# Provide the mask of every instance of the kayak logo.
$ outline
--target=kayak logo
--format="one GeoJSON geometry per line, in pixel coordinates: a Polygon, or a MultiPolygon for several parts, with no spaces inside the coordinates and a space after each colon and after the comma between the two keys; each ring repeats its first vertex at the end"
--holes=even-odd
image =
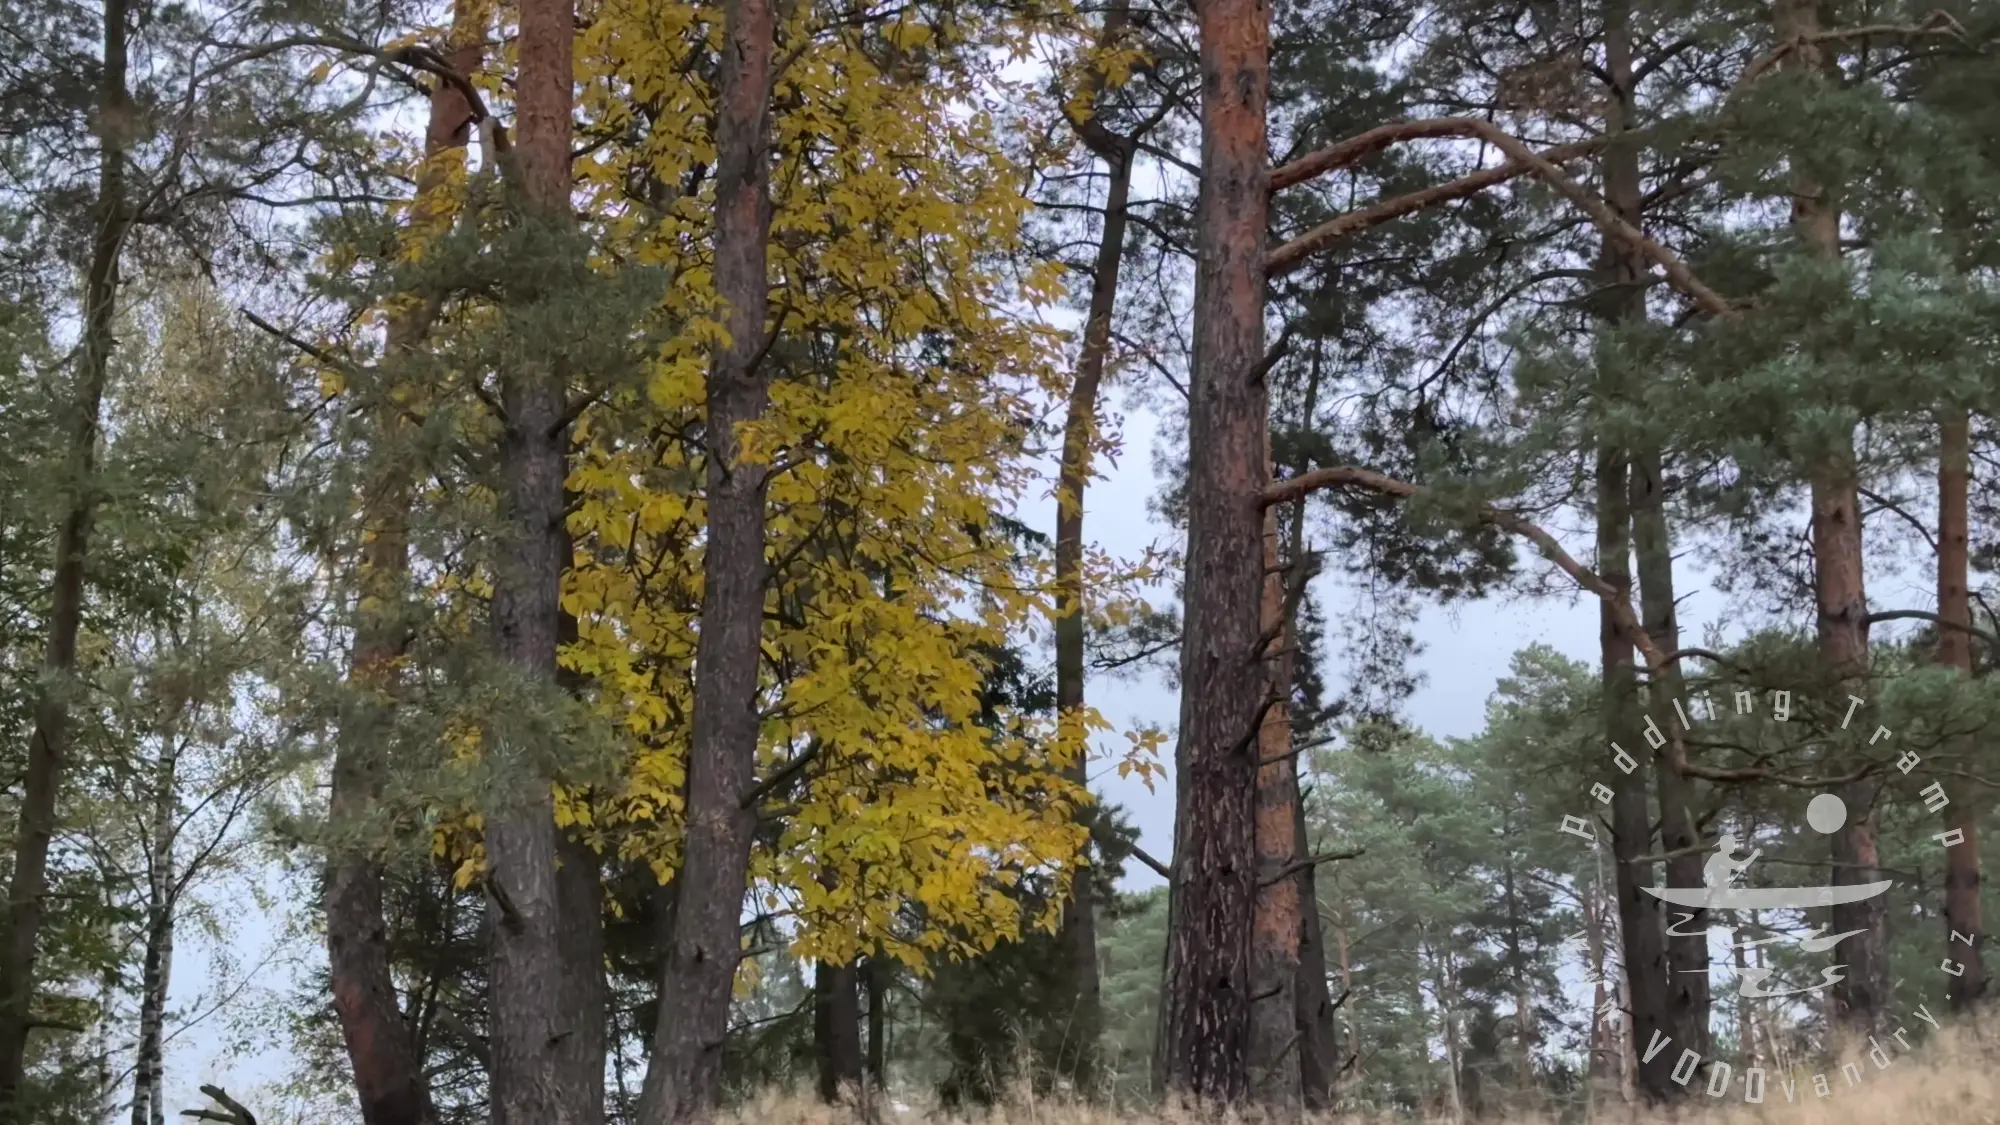
{"type": "MultiPolygon", "coordinates": [[[[1753,840],[1743,840],[1725,830],[1701,849],[1714,849],[1703,865],[1701,886],[1642,886],[1637,889],[1661,903],[1668,916],[1667,936],[1700,937],[1730,954],[1785,943],[1806,954],[1838,954],[1838,947],[1863,929],[1828,934],[1829,925],[1812,925],[1801,933],[1771,924],[1754,912],[1815,910],[1864,902],[1886,894],[1894,884],[1889,878],[1857,884],[1770,886],[1742,885],[1763,853],[1753,840]],[[1695,925],[1696,917],[1748,919],[1748,925],[1695,925]],[[1735,940],[1745,929],[1771,935],[1735,940]]],[[[1724,1098],[1740,1085],[1744,1101],[1760,1104],[1765,1098],[1767,1073],[1762,1066],[1748,1066],[1738,1076],[1732,1062],[1703,1056],[1684,1044],[1670,1077],[1684,1087],[1707,1065],[1706,1094],[1724,1098]]],[[[1773,966],[1747,964],[1731,968],[1739,996],[1748,999],[1797,997],[1821,993],[1846,979],[1847,964],[1822,965],[1819,979],[1789,987],[1772,987],[1773,966]]],[[[1821,792],[1808,803],[1805,822],[1812,831],[1829,838],[1847,826],[1851,813],[1844,800],[1833,792],[1821,792]]],[[[1693,731],[1696,719],[1711,722],[1717,713],[1710,698],[1699,697],[1685,705],[1678,698],[1671,703],[1681,731],[1693,731]]],[[[1648,714],[1644,726],[1645,742],[1656,752],[1671,747],[1673,759],[1686,760],[1679,732],[1669,732],[1648,714]]],[[[1559,830],[1597,845],[1596,819],[1565,814],[1559,830]]],[[[1672,1037],[1657,1030],[1637,1053],[1644,1065],[1674,1045],[1672,1037]]],[[[1887,1069],[1896,1058],[1884,1041],[1870,1036],[1866,1056],[1876,1069],[1887,1069]]],[[[1920,795],[1928,813],[1937,814],[1951,803],[1940,782],[1932,782],[1920,795]]],[[[1791,692],[1772,692],[1769,718],[1783,724],[1793,719],[1791,692]]],[[[1802,1096],[1801,1069],[1794,1067],[1774,1079],[1790,1102],[1802,1096]]],[[[1615,742],[1610,744],[1613,767],[1630,776],[1639,764],[1632,754],[1615,742]]],[[[1750,690],[1734,692],[1735,715],[1754,716],[1759,701],[1750,690]]],[[[1931,837],[1944,848],[1971,846],[1960,829],[1949,829],[1931,837]]],[[[1923,759],[1906,750],[1895,757],[1892,768],[1907,778],[1923,759]]],[[[1809,1075],[1810,1091],[1819,1098],[1831,1096],[1834,1086],[1825,1072],[1809,1075]]],[[[1858,1060],[1832,1072],[1850,1086],[1859,1085],[1864,1072],[1858,1060]]],[[[1599,806],[1610,807],[1615,795],[1609,786],[1596,781],[1589,791],[1599,806]]],[[[1847,730],[1865,701],[1849,695],[1839,729],[1847,730]]],[[[1911,1050],[1907,1026],[1900,1026],[1882,1037],[1911,1050]]],[[[1965,967],[1947,955],[1939,969],[1950,977],[1962,974],[1965,967]]],[[[1893,738],[1893,731],[1879,725],[1867,741],[1869,747],[1893,738]]],[[[1615,998],[1596,1013],[1595,1020],[1624,1014],[1615,998]]],[[[1979,935],[1951,934],[1952,943],[1974,948],[1979,935]]],[[[1939,1022],[1920,1004],[1916,1016],[1935,1030],[1939,1022]]]]}
{"type": "MultiPolygon", "coordinates": [[[[1704,867],[1703,888],[1641,887],[1644,892],[1669,904],[1711,911],[1822,908],[1865,901],[1888,892],[1893,881],[1885,880],[1865,884],[1738,889],[1732,885],[1762,855],[1759,848],[1740,861],[1733,858],[1741,848],[1732,833],[1725,832],[1704,867]]],[[[1770,998],[1821,992],[1844,980],[1844,964],[1825,967],[1820,983],[1795,988],[1774,990],[1764,987],[1774,968],[1749,966],[1737,970],[1741,997],[1770,998]]],[[[1729,948],[1746,950],[1791,940],[1802,952],[1816,954],[1829,952],[1845,940],[1865,932],[1858,929],[1827,936],[1823,925],[1797,937],[1779,936],[1734,943],[1729,948]]],[[[1824,792],[1813,799],[1808,808],[1808,826],[1824,835],[1832,835],[1846,825],[1846,804],[1836,795],[1824,792]]],[[[1666,933],[1675,937],[1706,936],[1709,929],[1685,931],[1679,928],[1694,921],[1694,912],[1675,915],[1666,933]]]]}

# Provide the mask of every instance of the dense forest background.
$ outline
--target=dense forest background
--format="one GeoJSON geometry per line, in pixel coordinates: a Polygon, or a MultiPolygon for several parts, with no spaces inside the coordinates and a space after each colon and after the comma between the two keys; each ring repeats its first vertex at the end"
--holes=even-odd
{"type": "Polygon", "coordinates": [[[2000,432],[1999,7],[1808,0],[1284,0],[719,0],[200,0],[0,0],[0,801],[9,874],[0,942],[0,1121],[581,1125],[681,1125],[789,1088],[868,1119],[1038,1099],[1140,1108],[1169,1096],[1272,1113],[1597,1120],[1709,1098],[1751,1104],[1907,1055],[1980,1018],[1996,775],[2000,432]],[[1412,705],[1420,612],[1493,598],[1583,600],[1602,623],[1589,660],[1503,635],[1479,640],[1512,656],[1476,735],[1435,738],[1412,705]],[[1154,547],[1093,534],[1091,488],[1117,453],[1120,409],[1154,418],[1154,547]],[[193,1035],[282,1065],[188,1105],[174,1043],[193,1035]],[[1173,801],[1173,846],[1149,849],[1104,787],[1115,776],[1173,801]],[[1120,730],[1096,708],[1138,676],[1163,679],[1180,711],[1120,730]],[[272,995],[244,940],[255,917],[314,953],[272,995]],[[1679,912],[1650,891],[1703,886],[1719,856],[1756,897],[1679,912]],[[1697,637],[1679,612],[1707,584],[1729,607],[1697,637]],[[212,953],[198,1003],[185,989],[189,943],[212,953]],[[1788,905],[1780,888],[1872,887],[1788,905]]]}

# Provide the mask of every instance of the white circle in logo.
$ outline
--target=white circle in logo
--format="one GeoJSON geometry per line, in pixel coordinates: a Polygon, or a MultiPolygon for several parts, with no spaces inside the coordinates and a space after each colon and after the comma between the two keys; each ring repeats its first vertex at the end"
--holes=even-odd
{"type": "Polygon", "coordinates": [[[1832,834],[1844,827],[1847,820],[1847,810],[1842,798],[1832,793],[1821,793],[1810,800],[1806,813],[1806,819],[1812,829],[1822,834],[1832,834]]]}

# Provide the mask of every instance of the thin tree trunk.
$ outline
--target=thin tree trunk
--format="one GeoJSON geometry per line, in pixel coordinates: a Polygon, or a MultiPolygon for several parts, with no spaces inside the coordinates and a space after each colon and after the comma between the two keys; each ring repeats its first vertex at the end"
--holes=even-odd
{"type": "MultiPolygon", "coordinates": [[[[1832,704],[1845,713],[1844,695],[1862,699],[1861,730],[1867,731],[1869,676],[1867,616],[1856,459],[1850,433],[1820,458],[1811,471],[1811,521],[1818,642],[1823,667],[1836,692],[1832,704]]],[[[1847,974],[1831,991],[1837,1021],[1855,1036],[1871,1033],[1879,1025],[1887,991],[1884,902],[1879,897],[1831,908],[1833,932],[1860,931],[1842,945],[1847,974]]],[[[1878,781],[1864,778],[1843,788],[1848,820],[1833,838],[1834,883],[1870,883],[1879,880],[1878,781]]],[[[1791,228],[1806,252],[1830,264],[1840,260],[1840,211],[1835,188],[1795,175],[1792,190],[1791,228]]],[[[1773,12],[1778,40],[1794,44],[1780,65],[1816,78],[1824,77],[1829,64],[1823,45],[1820,7],[1815,0],[1780,0],[1773,12]]]]}
{"type": "MultiPolygon", "coordinates": [[[[1108,165],[1108,183],[1081,351],[1068,405],[1059,478],[1055,555],[1057,604],[1055,626],[1057,708],[1066,723],[1080,714],[1085,704],[1085,619],[1083,613],[1084,504],[1098,422],[1098,399],[1110,351],[1114,315],[1125,246],[1132,167],[1132,144],[1099,125],[1077,128],[1089,148],[1108,165]]],[[[1061,924],[1060,939],[1070,963],[1076,994],[1069,1033],[1056,1063],[1057,1072],[1086,1094],[1094,1091],[1103,1018],[1092,883],[1088,877],[1074,880],[1061,924]]],[[[1078,742],[1076,758],[1064,771],[1073,785],[1088,786],[1086,735],[1079,721],[1070,733],[1078,742]]],[[[1124,7],[1107,12],[1102,40],[1108,43],[1121,33],[1127,22],[1124,7]]]]}
{"type": "Polygon", "coordinates": [[[1588,1056],[1586,1068],[1586,1120],[1594,1119],[1594,1109],[1600,1092],[1610,1071],[1610,1054],[1616,1048],[1612,1025],[1606,1014],[1606,1007],[1614,992],[1607,976],[1607,946],[1601,898],[1601,878],[1583,895],[1582,908],[1587,959],[1593,984],[1592,1021],[1588,1037],[1588,1056]]]}
{"type": "MultiPolygon", "coordinates": [[[[564,1090],[585,1121],[602,1121],[606,1097],[605,1063],[610,1046],[609,983],[606,974],[604,858],[577,835],[559,831],[558,842],[557,894],[561,908],[558,936],[571,1031],[558,1045],[558,1066],[564,1090]]],[[[589,686],[589,678],[567,667],[558,667],[557,681],[571,697],[584,698],[589,686]]],[[[558,613],[559,646],[575,645],[579,636],[577,619],[565,609],[558,613]]],[[[564,530],[564,559],[574,558],[575,542],[564,530]]],[[[575,494],[565,491],[565,508],[576,502],[575,494]]]]}
{"type": "MultiPolygon", "coordinates": [[[[584,1125],[602,1118],[602,1060],[593,1082],[578,1070],[569,1040],[596,1033],[564,959],[574,946],[565,914],[578,906],[559,873],[565,842],[554,821],[547,725],[517,723],[491,733],[496,743],[489,751],[505,772],[485,823],[491,904],[491,1114],[494,1125],[584,1125]]],[[[528,697],[555,702],[563,692],[556,659],[562,631],[559,589],[571,546],[564,522],[569,441],[568,375],[555,348],[525,343],[524,354],[501,371],[501,520],[490,613],[496,653],[528,697]]],[[[520,8],[516,94],[517,142],[510,158],[524,221],[540,256],[517,298],[525,312],[558,300],[578,268],[571,197],[574,11],[559,0],[524,0],[520,8]]]]}
{"type": "Polygon", "coordinates": [[[1451,971],[1448,954],[1433,947],[1433,959],[1437,972],[1436,980],[1437,996],[1440,1009],[1440,1026],[1445,1052],[1451,1121],[1462,1124],[1465,1116],[1465,1099],[1461,1084],[1461,1055],[1457,1032],[1454,997],[1450,984],[1451,971]]]}
{"type": "MultiPolygon", "coordinates": [[[[1760,1052],[1756,1037],[1753,1013],[1753,998],[1743,994],[1739,983],[1736,1015],[1738,1048],[1746,1068],[1758,1065],[1760,1052]]],[[[1742,944],[1753,935],[1749,926],[1739,925],[1732,930],[1732,959],[1740,983],[1746,977],[1745,971],[1748,967],[1747,952],[1742,944]]]]}
{"type": "Polygon", "coordinates": [[[580,1125],[603,1122],[606,1097],[605,1064],[609,1048],[608,999],[601,857],[580,839],[559,832],[556,889],[561,910],[557,935],[563,978],[562,986],[567,1011],[566,1032],[557,1046],[557,1067],[566,1102],[580,1125]]]}
{"type": "Polygon", "coordinates": [[[1163,1001],[1167,1011],[1163,1052],[1167,1088],[1180,1095],[1220,1102],[1239,1101],[1247,1091],[1246,1055],[1250,1032],[1250,936],[1256,892],[1255,758],[1268,674],[1258,653],[1263,583],[1262,523],[1256,500],[1267,483],[1268,398],[1262,376],[1265,295],[1262,257],[1268,234],[1267,122],[1270,10],[1265,0],[1201,0],[1197,3],[1202,81],[1202,164],[1196,222],[1197,260],[1189,418],[1188,525],[1181,669],[1179,806],[1168,972],[1163,1001]]]}
{"type": "Polygon", "coordinates": [[[1342,983],[1344,1007],[1346,1011],[1347,1048],[1352,1059],[1356,1079],[1365,1074],[1365,1065],[1361,1060],[1361,1046],[1359,1038],[1359,998],[1355,992],[1355,979],[1352,966],[1347,919],[1343,902],[1343,910],[1336,917],[1336,935],[1339,975],[1342,983]]]}
{"type": "MultiPolygon", "coordinates": [[[[1941,624],[1938,634],[1937,662],[1969,679],[1974,675],[1970,629],[1968,497],[1970,478],[1970,417],[1964,410],[1951,410],[1940,416],[1938,556],[1937,594],[1941,624]]],[[[1952,1010],[1967,1013],[1983,998],[1989,983],[1980,948],[1982,878],[1978,842],[1978,820],[1983,796],[1971,786],[1962,783],[1948,786],[1952,803],[1946,808],[1946,829],[1961,832],[1964,841],[1945,850],[1945,885],[1946,961],[1960,969],[1947,988],[1952,1010]],[[1972,945],[1953,939],[1955,933],[1972,938],[1972,945]]],[[[1962,754],[1970,748],[1970,739],[1958,739],[1952,748],[1962,754]]]]}
{"type": "Polygon", "coordinates": [[[1621,1098],[1628,1106],[1636,1104],[1640,1100],[1638,1073],[1639,1061],[1635,1040],[1635,1021],[1630,1015],[1634,1010],[1633,992],[1630,972],[1620,959],[1618,982],[1621,1011],[1626,1014],[1618,1026],[1619,1087],[1621,1098]]]}
{"type": "MultiPolygon", "coordinates": [[[[1671,974],[1661,913],[1639,888],[1651,882],[1651,871],[1633,861],[1651,852],[1653,837],[1646,767],[1642,758],[1630,772],[1612,769],[1613,854],[1623,959],[1630,981],[1633,1038],[1649,1043],[1655,1034],[1674,1037],[1679,1031],[1668,1009],[1671,974]]],[[[1621,136],[1629,131],[1632,103],[1629,10],[1623,0],[1613,0],[1606,8],[1605,47],[1612,80],[1604,114],[1607,133],[1619,138],[1607,146],[1601,159],[1607,203],[1630,224],[1640,221],[1641,179],[1637,145],[1621,136]]],[[[1629,603],[1632,580],[1631,454],[1608,444],[1598,451],[1596,469],[1598,573],[1621,601],[1629,603]]],[[[1600,607],[1601,668],[1607,741],[1626,748],[1640,747],[1633,637],[1625,635],[1607,600],[1600,607]]],[[[1647,265],[1626,241],[1606,235],[1601,243],[1598,270],[1620,296],[1606,308],[1605,318],[1614,324],[1645,316],[1641,283],[1647,265]]],[[[1665,1051],[1640,1068],[1636,1083],[1650,1102],[1669,1101],[1685,1090],[1669,1078],[1678,1051],[1665,1051]]],[[[1618,373],[1600,370],[1601,393],[1614,400],[1620,393],[1618,373]]]]}
{"type": "Polygon", "coordinates": [[[176,820],[178,737],[170,725],[161,737],[161,756],[155,764],[151,815],[146,936],[142,957],[138,1046],[134,1069],[134,1093],[130,1125],[162,1125],[165,1119],[163,1088],[164,1019],[170,979],[174,929],[174,832],[176,820]]]}
{"type": "Polygon", "coordinates": [[[102,403],[112,358],[120,259],[131,220],[125,163],[129,131],[136,123],[128,89],[128,0],[105,0],[102,25],[103,67],[98,90],[99,168],[91,253],[86,273],[75,395],[70,404],[63,476],[63,517],[56,536],[49,620],[17,824],[13,871],[8,890],[4,942],[0,942],[0,1111],[14,1109],[23,1079],[26,1046],[33,1015],[35,961],[44,918],[48,856],[54,831],[76,682],[77,647],[86,590],[86,564],[96,506],[96,455],[102,403]]]}
{"type": "Polygon", "coordinates": [[[866,1062],[867,1078],[874,1088],[881,1089],[886,1083],[887,1025],[887,991],[890,981],[890,970],[888,964],[876,956],[870,956],[864,964],[864,979],[868,994],[867,1021],[867,1055],[866,1062]]]}
{"type": "Polygon", "coordinates": [[[848,1092],[857,1092],[863,1077],[864,1063],[858,990],[858,973],[855,964],[837,965],[819,961],[814,969],[814,1039],[819,1096],[826,1104],[838,1103],[848,1092]]]}
{"type": "Polygon", "coordinates": [[[1524,950],[1521,938],[1522,921],[1517,877],[1513,866],[1510,862],[1504,870],[1504,891],[1507,903],[1508,927],[1506,942],[1509,970],[1515,977],[1513,995],[1515,1032],[1517,1097],[1524,1102],[1532,1101],[1536,1091],[1532,1049],[1536,1031],[1532,992],[1524,964],[1524,950]]]}
{"type": "MultiPolygon", "coordinates": [[[[1325,1111],[1333,1106],[1339,1068],[1333,1001],[1328,988],[1323,928],[1318,905],[1316,866],[1303,866],[1293,877],[1298,885],[1298,971],[1295,991],[1298,1064],[1304,1108],[1325,1111]]],[[[1290,802],[1294,830],[1293,851],[1300,858],[1313,854],[1299,774],[1308,765],[1302,755],[1288,749],[1292,791],[1290,802]]],[[[1305,539],[1305,503],[1292,504],[1285,558],[1290,567],[1288,581],[1306,581],[1311,572],[1305,539]]],[[[1297,681],[1298,614],[1304,602],[1303,595],[1289,605],[1279,678],[1289,699],[1297,681]]],[[[1322,369],[1317,354],[1310,368],[1301,411],[1301,424],[1310,429],[1316,416],[1322,369]]],[[[1302,474],[1314,468],[1310,458],[1301,458],[1291,471],[1302,474]]],[[[1287,724],[1295,744],[1302,737],[1295,724],[1287,724]]]]}
{"type": "MultiPolygon", "coordinates": [[[[1328,987],[1324,932],[1317,906],[1315,873],[1307,868],[1294,877],[1299,883],[1301,924],[1299,943],[1299,966],[1296,993],[1299,1072],[1304,1106],[1309,1111],[1328,1111],[1334,1106],[1339,1067],[1334,1001],[1328,987]]],[[[1311,854],[1302,799],[1294,804],[1295,818],[1294,850],[1300,857],[1311,854]]]]}
{"type": "MultiPolygon", "coordinates": [[[[1256,778],[1255,835],[1258,882],[1252,940],[1252,1001],[1248,1067],[1252,1097],[1277,1119],[1296,1119],[1301,1106],[1302,1083],[1297,1046],[1300,1036],[1297,995],[1302,927],[1300,881],[1290,869],[1297,857],[1299,792],[1289,711],[1291,661],[1279,655],[1291,641],[1286,611],[1286,571],[1281,569],[1277,507],[1263,509],[1263,633],[1275,655],[1266,658],[1268,703],[1256,741],[1260,762],[1256,778]]],[[[1293,568],[1303,570],[1304,560],[1292,559],[1293,568]]]]}
{"type": "Polygon", "coordinates": [[[718,1099],[732,988],[741,953],[740,925],[756,814],[744,804],[754,781],[759,732],[757,701],[766,580],[765,539],[767,468],[742,458],[738,428],[763,416],[768,400],[768,375],[759,369],[767,333],[769,224],[768,111],[776,21],[771,0],[726,0],[715,142],[717,147],[714,274],[717,295],[726,305],[727,344],[715,350],[707,382],[707,546],[685,808],[686,824],[673,947],[668,952],[654,1052],[638,1114],[640,1125],[674,1125],[711,1119],[718,1099]]]}
{"type": "MultiPolygon", "coordinates": [[[[332,1000],[342,1031],[364,1125],[420,1125],[433,1117],[418,1047],[398,1003],[390,964],[383,901],[384,868],[366,841],[345,844],[329,864],[324,903],[332,1000]]],[[[394,403],[378,411],[387,449],[379,476],[369,488],[362,517],[368,533],[357,563],[357,623],[348,681],[359,697],[344,718],[331,774],[330,821],[345,827],[364,820],[381,797],[387,763],[384,745],[396,683],[395,662],[403,650],[407,625],[398,609],[406,602],[409,577],[408,529],[413,469],[401,461],[400,441],[408,428],[394,403]]],[[[462,154],[469,141],[471,110],[461,91],[440,80],[432,88],[422,164],[415,179],[419,223],[435,219],[436,197],[449,178],[448,154],[462,154]]],[[[425,298],[391,312],[386,331],[386,352],[391,365],[410,357],[428,333],[437,305],[425,298]]],[[[481,66],[484,32],[475,7],[461,0],[455,5],[449,65],[460,74],[473,74],[481,66]]]]}

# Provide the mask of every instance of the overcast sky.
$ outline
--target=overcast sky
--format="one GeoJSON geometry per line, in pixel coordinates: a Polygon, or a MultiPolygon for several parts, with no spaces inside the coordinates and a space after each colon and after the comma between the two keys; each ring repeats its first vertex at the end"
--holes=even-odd
{"type": "MultiPolygon", "coordinates": [[[[1407,708],[1408,718],[1435,736],[1474,735],[1482,726],[1486,701],[1516,650],[1540,641],[1576,659],[1595,659],[1599,619],[1595,600],[1571,595],[1558,598],[1493,597],[1449,607],[1424,606],[1414,631],[1422,651],[1411,664],[1423,679],[1407,708]]],[[[1094,790],[1127,809],[1141,831],[1141,846],[1163,860],[1172,850],[1173,779],[1158,780],[1152,793],[1136,778],[1119,779],[1112,768],[1124,744],[1123,732],[1146,722],[1171,730],[1177,718],[1178,700],[1160,676],[1138,679],[1102,679],[1089,685],[1087,696],[1115,729],[1099,739],[1100,758],[1095,763],[1094,790]]],[[[1114,555],[1135,559],[1149,543],[1167,543],[1169,530],[1152,516],[1150,502],[1159,487],[1153,469],[1157,422],[1148,412],[1124,411],[1124,450],[1085,496],[1086,537],[1114,555]]],[[[1351,606],[1348,593],[1324,574],[1315,589],[1329,622],[1351,606]]],[[[1700,589],[1684,604],[1683,621],[1698,633],[1714,595],[1700,589]]],[[[1159,884],[1156,874],[1135,863],[1127,869],[1125,885],[1134,890],[1159,884]]],[[[1038,525],[1053,526],[1054,501],[1046,499],[1033,515],[1038,525]]],[[[1341,677],[1339,653],[1328,645],[1329,678],[1341,677]]],[[[1587,544],[1578,539],[1570,543],[1571,554],[1588,560],[1587,544]]]]}

